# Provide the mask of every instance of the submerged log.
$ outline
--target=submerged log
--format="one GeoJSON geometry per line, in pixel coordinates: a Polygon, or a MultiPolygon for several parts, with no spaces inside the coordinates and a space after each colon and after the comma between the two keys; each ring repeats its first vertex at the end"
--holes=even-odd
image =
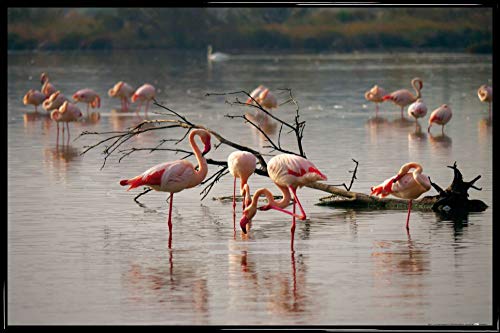
{"type": "MultiPolygon", "coordinates": [[[[464,182],[462,175],[457,167],[455,162],[453,166],[447,166],[454,170],[454,177],[450,186],[444,190],[438,185],[432,182],[431,185],[436,189],[439,194],[434,196],[426,196],[420,199],[413,200],[412,210],[432,211],[450,214],[460,214],[466,212],[480,212],[486,210],[488,206],[482,200],[469,200],[468,190],[472,188],[482,190],[473,185],[481,177],[480,175],[469,182],[464,182]]],[[[319,183],[314,183],[307,186],[333,194],[319,199],[321,201],[316,205],[325,206],[356,208],[383,209],[407,209],[408,200],[393,198],[380,198],[361,193],[344,190],[330,185],[319,183]]]]}

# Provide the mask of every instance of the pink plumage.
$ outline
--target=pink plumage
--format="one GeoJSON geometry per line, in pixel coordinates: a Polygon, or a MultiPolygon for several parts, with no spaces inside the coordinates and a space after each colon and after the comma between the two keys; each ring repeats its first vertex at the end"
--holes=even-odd
{"type": "Polygon", "coordinates": [[[414,102],[421,97],[421,90],[423,87],[423,81],[419,78],[415,78],[410,82],[415,91],[417,95],[413,95],[409,90],[405,89],[401,89],[393,92],[388,95],[385,95],[383,98],[384,101],[390,100],[401,108],[401,116],[403,119],[403,108],[414,102]]]}
{"type": "Polygon", "coordinates": [[[145,115],[147,115],[147,113],[150,101],[155,98],[156,92],[156,90],[154,86],[150,84],[144,84],[135,91],[131,98],[132,102],[134,102],[138,101],[139,103],[138,110],[137,108],[136,112],[138,115],[141,108],[143,102],[146,102],[145,111],[145,115]]]}
{"type": "Polygon", "coordinates": [[[235,213],[235,204],[236,178],[239,178],[241,182],[240,185],[240,192],[243,197],[243,210],[250,202],[250,192],[249,187],[247,184],[248,179],[254,172],[256,168],[256,157],[252,153],[244,151],[235,151],[229,155],[227,160],[228,166],[229,171],[234,178],[233,193],[233,213],[235,213]]]}
{"type": "Polygon", "coordinates": [[[443,104],[432,112],[430,117],[429,120],[429,124],[428,131],[430,134],[430,129],[433,124],[442,125],[442,132],[444,135],[444,126],[449,122],[452,117],[452,111],[450,107],[446,104],[443,104]]]}

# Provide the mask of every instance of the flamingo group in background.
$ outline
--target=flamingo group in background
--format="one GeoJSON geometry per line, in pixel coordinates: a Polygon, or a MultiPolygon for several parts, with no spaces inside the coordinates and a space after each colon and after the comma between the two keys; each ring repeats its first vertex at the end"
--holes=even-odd
{"type": "Polygon", "coordinates": [[[56,139],[58,145],[59,141],[59,123],[62,122],[63,126],[62,130],[64,136],[64,122],[66,125],[68,135],[67,139],[69,142],[70,135],[69,126],[69,122],[73,122],[76,121],[82,117],[82,114],[79,108],[74,104],[65,101],[59,108],[52,111],[50,115],[51,119],[57,123],[57,135],[56,139]]]}
{"type": "Polygon", "coordinates": [[[443,104],[432,112],[430,117],[429,120],[428,132],[430,133],[431,126],[434,124],[442,125],[442,134],[444,134],[444,126],[449,122],[452,117],[452,111],[450,107],[446,104],[443,104]]]}
{"type": "Polygon", "coordinates": [[[124,111],[128,111],[128,106],[130,102],[130,99],[134,93],[134,88],[125,82],[121,81],[119,81],[112,88],[108,90],[108,96],[116,98],[120,98],[121,102],[121,109],[124,111]]]}
{"type": "Polygon", "coordinates": [[[149,104],[156,94],[156,91],[154,86],[146,83],[139,87],[134,93],[131,98],[132,102],[140,101],[136,112],[138,116],[143,102],[146,102],[145,111],[145,115],[147,118],[147,113],[149,105],[149,104]]]}
{"type": "Polygon", "coordinates": [[[482,85],[477,91],[478,97],[482,103],[483,102],[488,103],[488,111],[489,119],[491,122],[491,104],[493,99],[492,88],[492,87],[486,85],[482,85]]]}
{"type": "Polygon", "coordinates": [[[401,89],[393,92],[387,95],[383,96],[384,101],[390,100],[401,108],[401,118],[403,118],[403,112],[404,108],[412,103],[414,103],[417,99],[421,98],[421,91],[423,87],[423,80],[419,78],[415,78],[411,80],[411,84],[415,91],[417,95],[413,95],[409,90],[405,89],[401,89]]]}
{"type": "Polygon", "coordinates": [[[238,177],[240,180],[240,193],[243,197],[243,209],[250,204],[251,200],[249,186],[247,185],[248,179],[254,172],[256,168],[256,157],[252,153],[244,151],[235,151],[229,155],[227,160],[228,166],[230,173],[234,178],[233,195],[233,215],[235,215],[235,210],[236,204],[235,200],[236,192],[236,181],[238,177]]]}
{"type": "Polygon", "coordinates": [[[24,94],[23,101],[24,105],[34,105],[35,109],[35,112],[38,112],[38,108],[37,110],[38,105],[42,104],[44,101],[46,97],[43,93],[37,90],[30,89],[25,95],[24,94]]]}
{"type": "Polygon", "coordinates": [[[383,98],[386,94],[386,90],[381,87],[375,84],[372,88],[365,93],[365,99],[368,101],[374,102],[376,105],[376,116],[378,115],[379,107],[379,103],[385,102],[383,98]]]}
{"type": "Polygon", "coordinates": [[[44,72],[43,72],[40,77],[40,80],[42,85],[41,92],[47,96],[45,97],[48,97],[53,93],[57,91],[57,89],[49,82],[49,78],[47,74],[44,72]]]}
{"type": "Polygon", "coordinates": [[[422,118],[423,117],[427,114],[427,107],[426,105],[421,98],[418,99],[408,107],[408,112],[409,116],[414,117],[416,122],[416,126],[418,127],[418,118],[422,118]]]}
{"type": "Polygon", "coordinates": [[[141,174],[133,178],[121,180],[120,185],[125,186],[129,185],[128,190],[141,186],[148,186],[154,190],[164,192],[169,192],[169,215],[168,219],[169,237],[169,248],[171,247],[172,225],[171,219],[172,215],[173,194],[198,185],[205,179],[208,171],[208,167],[207,162],[203,155],[210,151],[211,147],[211,137],[208,131],[201,129],[196,129],[191,132],[189,136],[189,141],[198,163],[197,169],[192,163],[186,160],[179,160],[162,163],[152,167],[141,174]],[[199,137],[204,145],[203,153],[195,141],[195,136],[199,137]]]}
{"type": "Polygon", "coordinates": [[[70,101],[59,91],[57,91],[52,94],[46,99],[44,100],[43,104],[43,108],[47,111],[51,111],[55,109],[57,109],[66,101],[70,101]]]}
{"type": "Polygon", "coordinates": [[[430,178],[422,173],[423,169],[419,163],[413,162],[409,162],[402,166],[396,176],[389,178],[379,185],[371,187],[371,195],[379,196],[383,198],[389,195],[392,195],[396,197],[409,200],[408,205],[408,211],[406,223],[406,229],[409,230],[409,221],[412,204],[412,200],[417,199],[422,194],[430,190],[431,188],[430,178]],[[415,170],[412,172],[408,172],[413,169],[415,170]]]}
{"type": "Polygon", "coordinates": [[[255,99],[261,106],[267,110],[273,109],[278,107],[278,105],[277,98],[271,93],[269,89],[262,85],[260,85],[252,91],[249,98],[247,99],[246,104],[253,104],[255,99]]]}
{"type": "Polygon", "coordinates": [[[100,108],[100,104],[101,100],[99,94],[97,93],[93,90],[89,88],[84,88],[74,93],[72,97],[75,102],[82,102],[87,104],[87,118],[89,118],[89,107],[96,108],[100,108]]]}
{"type": "Polygon", "coordinates": [[[271,158],[267,165],[267,170],[270,178],[280,189],[284,193],[284,198],[279,202],[275,202],[269,190],[265,189],[261,189],[256,192],[253,197],[250,206],[243,211],[243,215],[240,221],[240,226],[243,232],[246,233],[246,226],[255,213],[255,207],[260,195],[265,195],[268,200],[268,204],[258,209],[265,210],[274,209],[292,215],[291,238],[291,246],[293,250],[295,226],[295,218],[297,217],[302,220],[306,220],[306,214],[297,196],[296,189],[316,181],[327,180],[326,176],[318,170],[314,164],[308,160],[300,156],[291,154],[280,154],[271,158]],[[293,213],[284,209],[288,204],[290,198],[289,191],[291,191],[293,198],[293,213]],[[295,214],[296,207],[297,203],[302,215],[295,214]]]}

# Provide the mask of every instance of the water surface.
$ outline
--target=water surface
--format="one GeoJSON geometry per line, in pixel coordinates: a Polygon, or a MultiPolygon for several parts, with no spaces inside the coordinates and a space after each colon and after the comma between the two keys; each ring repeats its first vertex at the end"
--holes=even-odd
{"type": "MultiPolygon", "coordinates": [[[[491,84],[492,58],[484,55],[446,54],[241,54],[224,63],[207,64],[204,54],[177,52],[116,52],[108,53],[13,53],[8,55],[8,323],[13,324],[306,325],[362,325],[492,324],[492,127],[487,120],[487,106],[479,101],[475,91],[483,83],[491,84]],[[80,155],[86,145],[97,143],[99,137],[87,136],[74,140],[82,131],[120,131],[139,122],[133,114],[118,114],[119,101],[108,98],[106,91],[121,79],[136,87],[146,82],[156,85],[159,101],[193,121],[205,125],[242,144],[264,151],[265,140],[247,124],[226,118],[226,114],[241,115],[249,109],[227,104],[236,96],[204,96],[208,92],[250,91],[261,83],[272,89],[281,103],[287,97],[277,89],[290,87],[299,105],[301,119],[306,121],[303,144],[308,158],[335,184],[349,183],[354,157],[360,164],[352,190],[369,194],[370,187],[395,174],[401,165],[411,160],[419,161],[433,181],[446,188],[454,176],[447,166],[456,161],[466,181],[482,174],[476,185],[483,191],[470,190],[471,198],[482,200],[490,206],[486,211],[451,220],[431,212],[413,211],[410,236],[404,229],[406,210],[358,210],[321,207],[314,204],[328,194],[304,187],[298,193],[309,219],[297,223],[294,251],[290,250],[290,220],[287,215],[272,211],[258,213],[247,237],[233,227],[231,203],[211,199],[232,194],[232,179],[226,175],[201,202],[198,187],[174,195],[172,249],[168,248],[166,193],[152,192],[140,198],[141,206],[132,201],[141,189],[128,192],[118,184],[119,180],[139,174],[154,164],[182,157],[171,152],[137,152],[118,162],[119,155],[110,158],[102,170],[102,147],[80,155]],[[56,145],[55,124],[45,117],[33,117],[31,107],[22,105],[22,97],[29,88],[40,88],[39,74],[46,71],[56,87],[69,97],[78,89],[89,87],[101,93],[100,121],[72,124],[69,145],[56,145]],[[410,80],[418,75],[424,82],[423,97],[430,112],[446,102],[455,112],[443,136],[437,125],[430,136],[426,131],[428,116],[420,122],[422,131],[400,120],[399,107],[384,103],[375,119],[375,105],[364,100],[364,92],[377,83],[389,91],[410,87],[410,80]]],[[[162,139],[180,138],[184,131],[153,131],[134,140],[126,147],[153,147],[162,139]]],[[[254,175],[250,180],[252,190],[265,186],[277,191],[269,179],[254,175]]],[[[290,122],[296,113],[294,105],[284,105],[274,112],[290,122]]],[[[222,146],[209,152],[211,158],[224,160],[234,149],[222,146]]],[[[282,145],[296,151],[294,136],[282,134],[282,145]]],[[[152,113],[161,109],[152,108],[148,118],[166,117],[152,113]]],[[[277,128],[271,128],[271,137],[277,138],[277,128]]],[[[190,150],[186,141],[177,146],[190,150]]],[[[241,207],[237,204],[237,217],[241,217],[241,207]]],[[[218,170],[211,164],[209,175],[218,170]]]]}

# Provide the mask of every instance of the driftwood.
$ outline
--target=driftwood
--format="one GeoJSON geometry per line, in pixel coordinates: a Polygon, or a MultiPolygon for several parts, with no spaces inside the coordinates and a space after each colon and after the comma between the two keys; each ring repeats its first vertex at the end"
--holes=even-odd
{"type": "MultiPolygon", "coordinates": [[[[454,170],[454,177],[450,186],[444,190],[438,185],[431,181],[431,184],[439,194],[434,196],[427,196],[413,201],[412,209],[417,210],[425,210],[451,214],[459,214],[467,212],[480,212],[486,210],[488,206],[482,200],[469,200],[468,190],[471,188],[478,190],[482,190],[473,185],[481,177],[480,175],[469,182],[464,182],[462,174],[457,167],[455,162],[453,166],[447,166],[454,170]]],[[[408,201],[394,198],[379,198],[362,193],[347,191],[326,184],[318,183],[312,183],[309,187],[332,193],[332,195],[318,199],[321,201],[316,205],[324,206],[377,209],[407,209],[408,201]]]]}

